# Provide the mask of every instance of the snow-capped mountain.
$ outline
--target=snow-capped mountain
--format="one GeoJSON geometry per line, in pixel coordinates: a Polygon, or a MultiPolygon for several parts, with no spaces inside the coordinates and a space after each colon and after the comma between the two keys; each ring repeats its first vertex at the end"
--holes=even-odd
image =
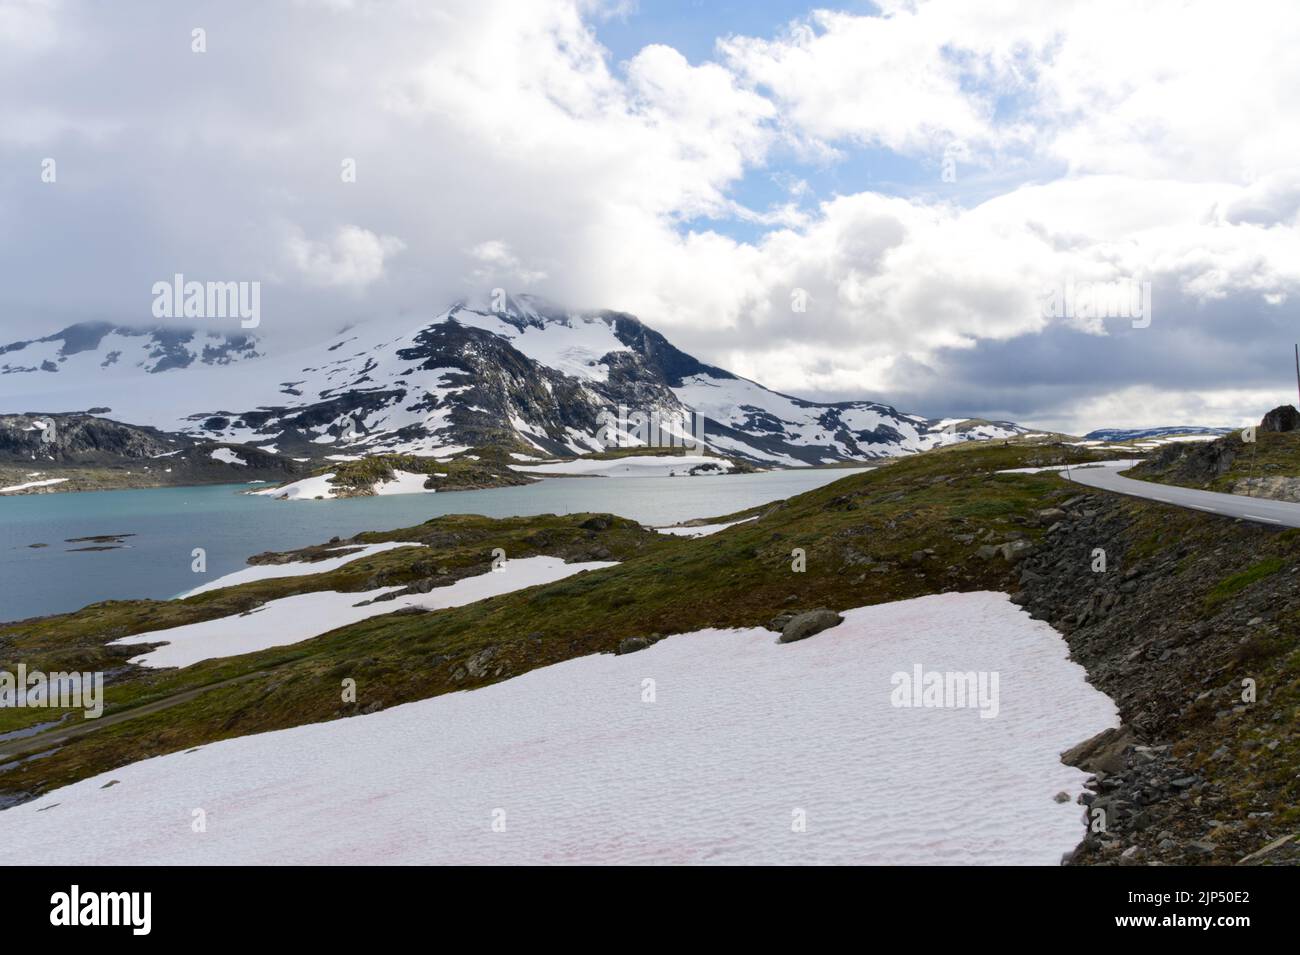
{"type": "Polygon", "coordinates": [[[1192,426],[1163,426],[1139,429],[1101,429],[1092,431],[1084,435],[1084,439],[1113,442],[1158,438],[1173,435],[1221,435],[1229,433],[1232,429],[1220,427],[1192,426]]]}
{"type": "Polygon", "coordinates": [[[109,406],[115,419],[221,442],[252,444],[281,454],[452,453],[490,443],[529,453],[568,455],[604,449],[618,407],[685,428],[702,415],[704,440],[713,451],[771,465],[796,466],[889,457],[962,441],[1006,437],[1026,432],[1015,424],[964,419],[931,419],[870,401],[817,403],[781,394],[690,357],[631,315],[609,311],[569,312],[528,296],[517,296],[494,308],[460,303],[414,329],[408,319],[366,324],[315,347],[285,355],[258,356],[261,345],[253,336],[222,336],[78,326],[53,336],[0,348],[0,401],[7,410],[57,411],[109,406]]]}

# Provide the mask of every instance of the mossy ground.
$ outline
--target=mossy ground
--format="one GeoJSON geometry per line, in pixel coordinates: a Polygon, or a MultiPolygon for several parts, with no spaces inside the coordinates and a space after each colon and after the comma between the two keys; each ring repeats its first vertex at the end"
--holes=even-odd
{"type": "Polygon", "coordinates": [[[1205,599],[1206,608],[1212,610],[1246,587],[1280,571],[1286,563],[1282,557],[1274,556],[1262,560],[1243,571],[1231,575],[1221,581],[1210,590],[1205,599]]]}
{"type": "Polygon", "coordinates": [[[441,461],[433,457],[405,454],[368,455],[357,460],[332,463],[317,469],[316,474],[333,473],[330,483],[339,488],[341,495],[355,496],[372,494],[376,484],[394,480],[398,471],[428,475],[425,488],[436,491],[449,491],[525,485],[534,480],[518,473],[510,467],[511,460],[504,451],[494,448],[478,448],[441,461]]]}

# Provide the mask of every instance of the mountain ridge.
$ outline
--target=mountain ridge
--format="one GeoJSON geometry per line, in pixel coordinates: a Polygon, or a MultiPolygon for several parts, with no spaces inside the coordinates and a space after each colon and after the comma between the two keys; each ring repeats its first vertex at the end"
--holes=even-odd
{"type": "MultiPolygon", "coordinates": [[[[14,379],[45,385],[68,369],[63,407],[110,406],[115,419],[207,441],[251,445],[272,453],[293,455],[454,454],[478,446],[496,446],[527,453],[566,456],[602,450],[609,438],[608,415],[620,408],[673,423],[701,416],[708,449],[765,466],[807,466],[878,460],[963,441],[1017,436],[1028,430],[1010,422],[923,417],[874,400],[816,402],[775,391],[693,357],[632,314],[609,310],[570,310],[521,294],[488,307],[458,301],[427,323],[392,320],[355,327],[317,345],[283,355],[263,354],[254,335],[120,330],[114,326],[72,327],[42,339],[45,367],[0,375],[0,401],[15,405],[14,379]],[[137,346],[127,367],[117,346],[126,341],[137,346]]],[[[612,435],[620,443],[638,445],[646,440],[625,427],[612,435]]],[[[33,341],[0,347],[0,355],[23,354],[33,341]]],[[[32,408],[35,396],[22,389],[22,410],[32,408]]]]}

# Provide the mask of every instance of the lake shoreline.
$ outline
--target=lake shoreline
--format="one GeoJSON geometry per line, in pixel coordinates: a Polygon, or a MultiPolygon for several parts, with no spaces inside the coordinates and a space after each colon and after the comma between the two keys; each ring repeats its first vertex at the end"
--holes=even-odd
{"type": "Polygon", "coordinates": [[[475,513],[496,517],[599,511],[623,515],[652,527],[701,518],[711,518],[794,495],[856,473],[857,469],[779,469],[729,476],[723,481],[647,477],[590,479],[551,477],[526,485],[442,493],[352,497],[319,502],[319,507],[289,507],[245,493],[247,484],[210,484],[184,487],[120,488],[73,494],[0,496],[0,568],[12,591],[4,614],[11,622],[70,612],[101,600],[168,599],[218,577],[246,568],[248,557],[264,551],[289,551],[360,533],[412,525],[446,513],[475,513]],[[67,553],[60,542],[71,538],[118,534],[126,529],[135,534],[129,547],[103,552],[67,553]],[[196,549],[202,550],[202,571],[193,570],[196,549]]]}

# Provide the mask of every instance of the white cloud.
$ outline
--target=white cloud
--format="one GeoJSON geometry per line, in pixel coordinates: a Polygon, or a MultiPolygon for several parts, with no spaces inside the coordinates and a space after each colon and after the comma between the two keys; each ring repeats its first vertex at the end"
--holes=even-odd
{"type": "Polygon", "coordinates": [[[0,50],[8,57],[27,57],[46,53],[58,43],[58,32],[56,24],[57,0],[7,0],[0,8],[0,50]]]}
{"type": "Polygon", "coordinates": [[[473,273],[476,279],[482,282],[496,281],[508,278],[528,286],[544,280],[547,276],[545,272],[524,267],[507,243],[502,240],[496,239],[480,243],[471,250],[471,254],[483,264],[482,268],[475,269],[473,273]]]}
{"type": "MultiPolygon", "coordinates": [[[[528,286],[561,302],[632,310],[698,356],[796,394],[907,396],[929,413],[978,413],[1007,403],[938,370],[1005,344],[1078,332],[1115,338],[1115,324],[1043,318],[1043,287],[1066,281],[1151,280],[1156,291],[1150,341],[1177,334],[1214,353],[1224,342],[1255,343],[1262,362],[1300,279],[1297,94],[1300,90],[1300,6],[1261,2],[1230,9],[1214,2],[886,2],[882,17],[820,12],[772,37],[724,37],[714,62],[693,63],[672,47],[654,43],[616,64],[592,32],[613,5],[561,0],[326,0],[259,7],[256,17],[232,17],[222,4],[202,8],[210,52],[189,52],[190,11],[169,6],[146,10],[71,0],[0,7],[0,234],[0,317],[6,341],[81,319],[144,320],[151,282],[176,272],[278,283],[276,309],[259,330],[269,337],[395,313],[428,314],[481,285],[528,286]],[[926,183],[886,196],[846,172],[831,190],[819,176],[865,147],[893,152],[926,175],[926,183]],[[955,145],[992,187],[977,195],[939,181],[942,154],[955,145]],[[777,202],[750,209],[735,188],[749,177],[778,185],[777,202]],[[749,241],[699,226],[705,216],[747,224],[749,241]],[[59,185],[39,183],[39,158],[58,158],[59,185]],[[357,182],[340,182],[339,162],[356,158],[357,182]],[[791,311],[792,290],[808,292],[808,312],[791,311]]],[[[1243,402],[1258,392],[1253,381],[1234,388],[1171,376],[1156,389],[1169,396],[1217,388],[1243,402]]],[[[1061,398],[1049,393],[1011,411],[1059,416],[1061,398]]],[[[1159,363],[1187,357],[1167,346],[1130,374],[1155,376],[1159,363]]],[[[1074,394],[1141,387],[1141,379],[1077,385],[1074,394]]],[[[1235,351],[1219,372],[1236,375],[1244,356],[1235,351]]]]}
{"type": "Polygon", "coordinates": [[[1057,420],[1065,427],[1078,427],[1080,422],[1105,422],[1112,427],[1163,426],[1159,424],[1205,424],[1228,427],[1244,427],[1258,423],[1264,412],[1281,404],[1297,402],[1293,388],[1253,389],[1218,389],[1202,392],[1171,392],[1147,386],[1137,385],[1087,398],[1069,415],[1057,420]]]}
{"type": "Polygon", "coordinates": [[[380,236],[356,225],[342,225],[326,240],[307,239],[298,228],[291,231],[286,240],[286,252],[293,266],[309,284],[327,287],[347,287],[359,292],[384,276],[385,260],[406,248],[401,240],[392,236],[380,236]]]}
{"type": "Polygon", "coordinates": [[[950,141],[991,141],[999,138],[992,121],[992,91],[972,96],[963,91],[963,83],[975,72],[1002,87],[1013,82],[1014,74],[986,50],[969,50],[979,63],[952,54],[947,44],[962,46],[964,39],[950,18],[955,12],[963,22],[970,18],[959,11],[940,11],[928,3],[916,11],[881,17],[855,16],[821,9],[777,40],[733,36],[718,44],[729,66],[748,82],[769,92],[782,107],[782,121],[795,134],[825,148],[839,140],[852,140],[908,152],[939,151],[950,141]]]}

